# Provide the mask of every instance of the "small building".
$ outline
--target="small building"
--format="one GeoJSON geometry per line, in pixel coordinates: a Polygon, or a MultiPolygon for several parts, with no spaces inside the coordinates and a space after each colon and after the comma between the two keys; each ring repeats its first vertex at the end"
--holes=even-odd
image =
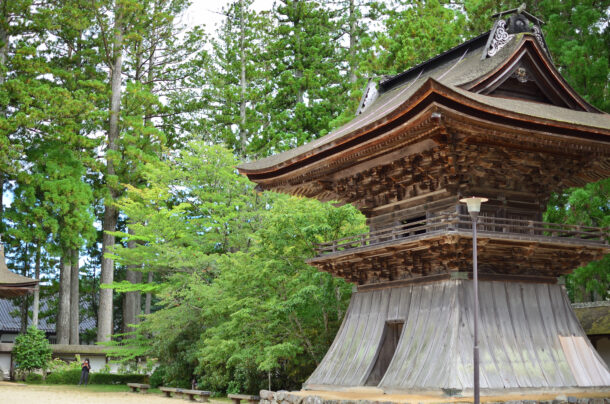
{"type": "Polygon", "coordinates": [[[352,299],[341,328],[323,360],[304,385],[304,390],[361,391],[368,388],[385,393],[450,392],[473,393],[474,304],[472,222],[460,199],[472,196],[488,198],[479,215],[480,373],[481,393],[571,391],[610,386],[610,372],[578,323],[559,277],[610,252],[607,229],[542,222],[550,194],[610,176],[610,115],[597,110],[570,87],[553,64],[542,34],[541,21],[527,12],[516,9],[498,15],[491,30],[402,73],[369,84],[356,117],[351,122],[307,144],[261,160],[242,164],[238,169],[263,189],[354,205],[367,217],[370,233],[318,245],[318,254],[308,263],[354,284],[352,299]]]}

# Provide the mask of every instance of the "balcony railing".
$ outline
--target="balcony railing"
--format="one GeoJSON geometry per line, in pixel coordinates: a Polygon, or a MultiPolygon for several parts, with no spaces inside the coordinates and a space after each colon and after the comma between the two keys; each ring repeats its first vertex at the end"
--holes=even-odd
{"type": "MultiPolygon", "coordinates": [[[[472,230],[471,216],[453,213],[440,215],[363,234],[351,236],[328,242],[317,244],[316,248],[317,256],[388,243],[403,242],[440,233],[456,232],[472,230]]],[[[535,221],[486,216],[480,216],[477,229],[481,236],[538,239],[542,241],[563,241],[567,239],[583,244],[606,245],[609,237],[609,229],[596,227],[541,222],[535,221]]]]}

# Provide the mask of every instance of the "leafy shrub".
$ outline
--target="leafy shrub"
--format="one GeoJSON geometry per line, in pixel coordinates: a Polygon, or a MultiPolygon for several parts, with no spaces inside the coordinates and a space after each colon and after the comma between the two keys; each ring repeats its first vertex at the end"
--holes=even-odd
{"type": "Polygon", "coordinates": [[[164,384],[166,372],[164,367],[162,366],[158,366],[153,372],[151,376],[150,377],[150,384],[152,388],[156,388],[164,384]]]}
{"type": "Polygon", "coordinates": [[[46,384],[78,384],[81,374],[81,369],[69,369],[66,370],[54,372],[48,375],[46,379],[46,384]]]}
{"type": "Polygon", "coordinates": [[[41,374],[35,373],[30,373],[25,377],[25,381],[28,383],[33,384],[40,384],[43,382],[43,378],[41,374]]]}
{"type": "Polygon", "coordinates": [[[63,360],[58,358],[54,358],[53,360],[49,362],[47,369],[49,373],[62,372],[68,370],[81,370],[81,361],[79,355],[75,355],[75,360],[71,362],[67,362],[63,360]]]}
{"type": "MultiPolygon", "coordinates": [[[[148,383],[149,378],[147,375],[137,374],[121,374],[99,373],[90,373],[89,385],[90,384],[117,385],[129,383],[148,383]]],[[[69,369],[67,370],[52,373],[47,376],[46,383],[51,384],[78,384],[81,374],[81,369],[69,369]]]]}
{"type": "Polygon", "coordinates": [[[28,328],[26,333],[17,336],[12,354],[18,369],[23,371],[30,372],[36,369],[46,369],[51,359],[52,350],[44,332],[33,326],[28,328]]]}
{"type": "Polygon", "coordinates": [[[101,384],[108,385],[113,384],[115,385],[131,383],[144,383],[148,384],[149,380],[148,375],[138,374],[122,374],[100,373],[92,373],[90,376],[90,384],[101,384]]]}

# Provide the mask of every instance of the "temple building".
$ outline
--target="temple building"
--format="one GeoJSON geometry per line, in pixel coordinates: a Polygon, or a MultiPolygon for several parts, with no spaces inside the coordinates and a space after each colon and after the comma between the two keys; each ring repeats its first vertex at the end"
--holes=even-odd
{"type": "Polygon", "coordinates": [[[473,340],[472,223],[460,199],[473,195],[488,198],[479,215],[478,266],[479,270],[481,393],[499,390],[554,390],[610,386],[610,372],[585,335],[557,278],[610,252],[607,229],[542,222],[550,194],[610,176],[610,116],[589,104],[567,84],[551,60],[541,30],[541,21],[526,12],[513,10],[495,16],[493,29],[400,74],[368,84],[357,115],[351,122],[303,146],[238,167],[262,189],[355,205],[368,219],[369,233],[319,245],[318,254],[308,263],[355,284],[348,312],[332,346],[303,388],[313,390],[347,390],[369,386],[387,393],[423,391],[473,392],[473,340]]]}

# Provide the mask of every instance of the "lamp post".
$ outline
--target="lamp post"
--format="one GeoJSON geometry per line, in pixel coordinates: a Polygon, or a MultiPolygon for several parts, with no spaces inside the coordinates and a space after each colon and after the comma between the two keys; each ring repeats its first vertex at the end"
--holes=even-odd
{"type": "Polygon", "coordinates": [[[474,373],[474,404],[480,404],[479,364],[478,330],[479,303],[478,294],[478,279],[477,256],[477,222],[481,204],[481,203],[489,201],[487,198],[475,197],[466,198],[460,199],[460,202],[467,204],[468,211],[472,219],[473,239],[473,276],[474,298],[474,344],[473,351],[474,373]]]}

